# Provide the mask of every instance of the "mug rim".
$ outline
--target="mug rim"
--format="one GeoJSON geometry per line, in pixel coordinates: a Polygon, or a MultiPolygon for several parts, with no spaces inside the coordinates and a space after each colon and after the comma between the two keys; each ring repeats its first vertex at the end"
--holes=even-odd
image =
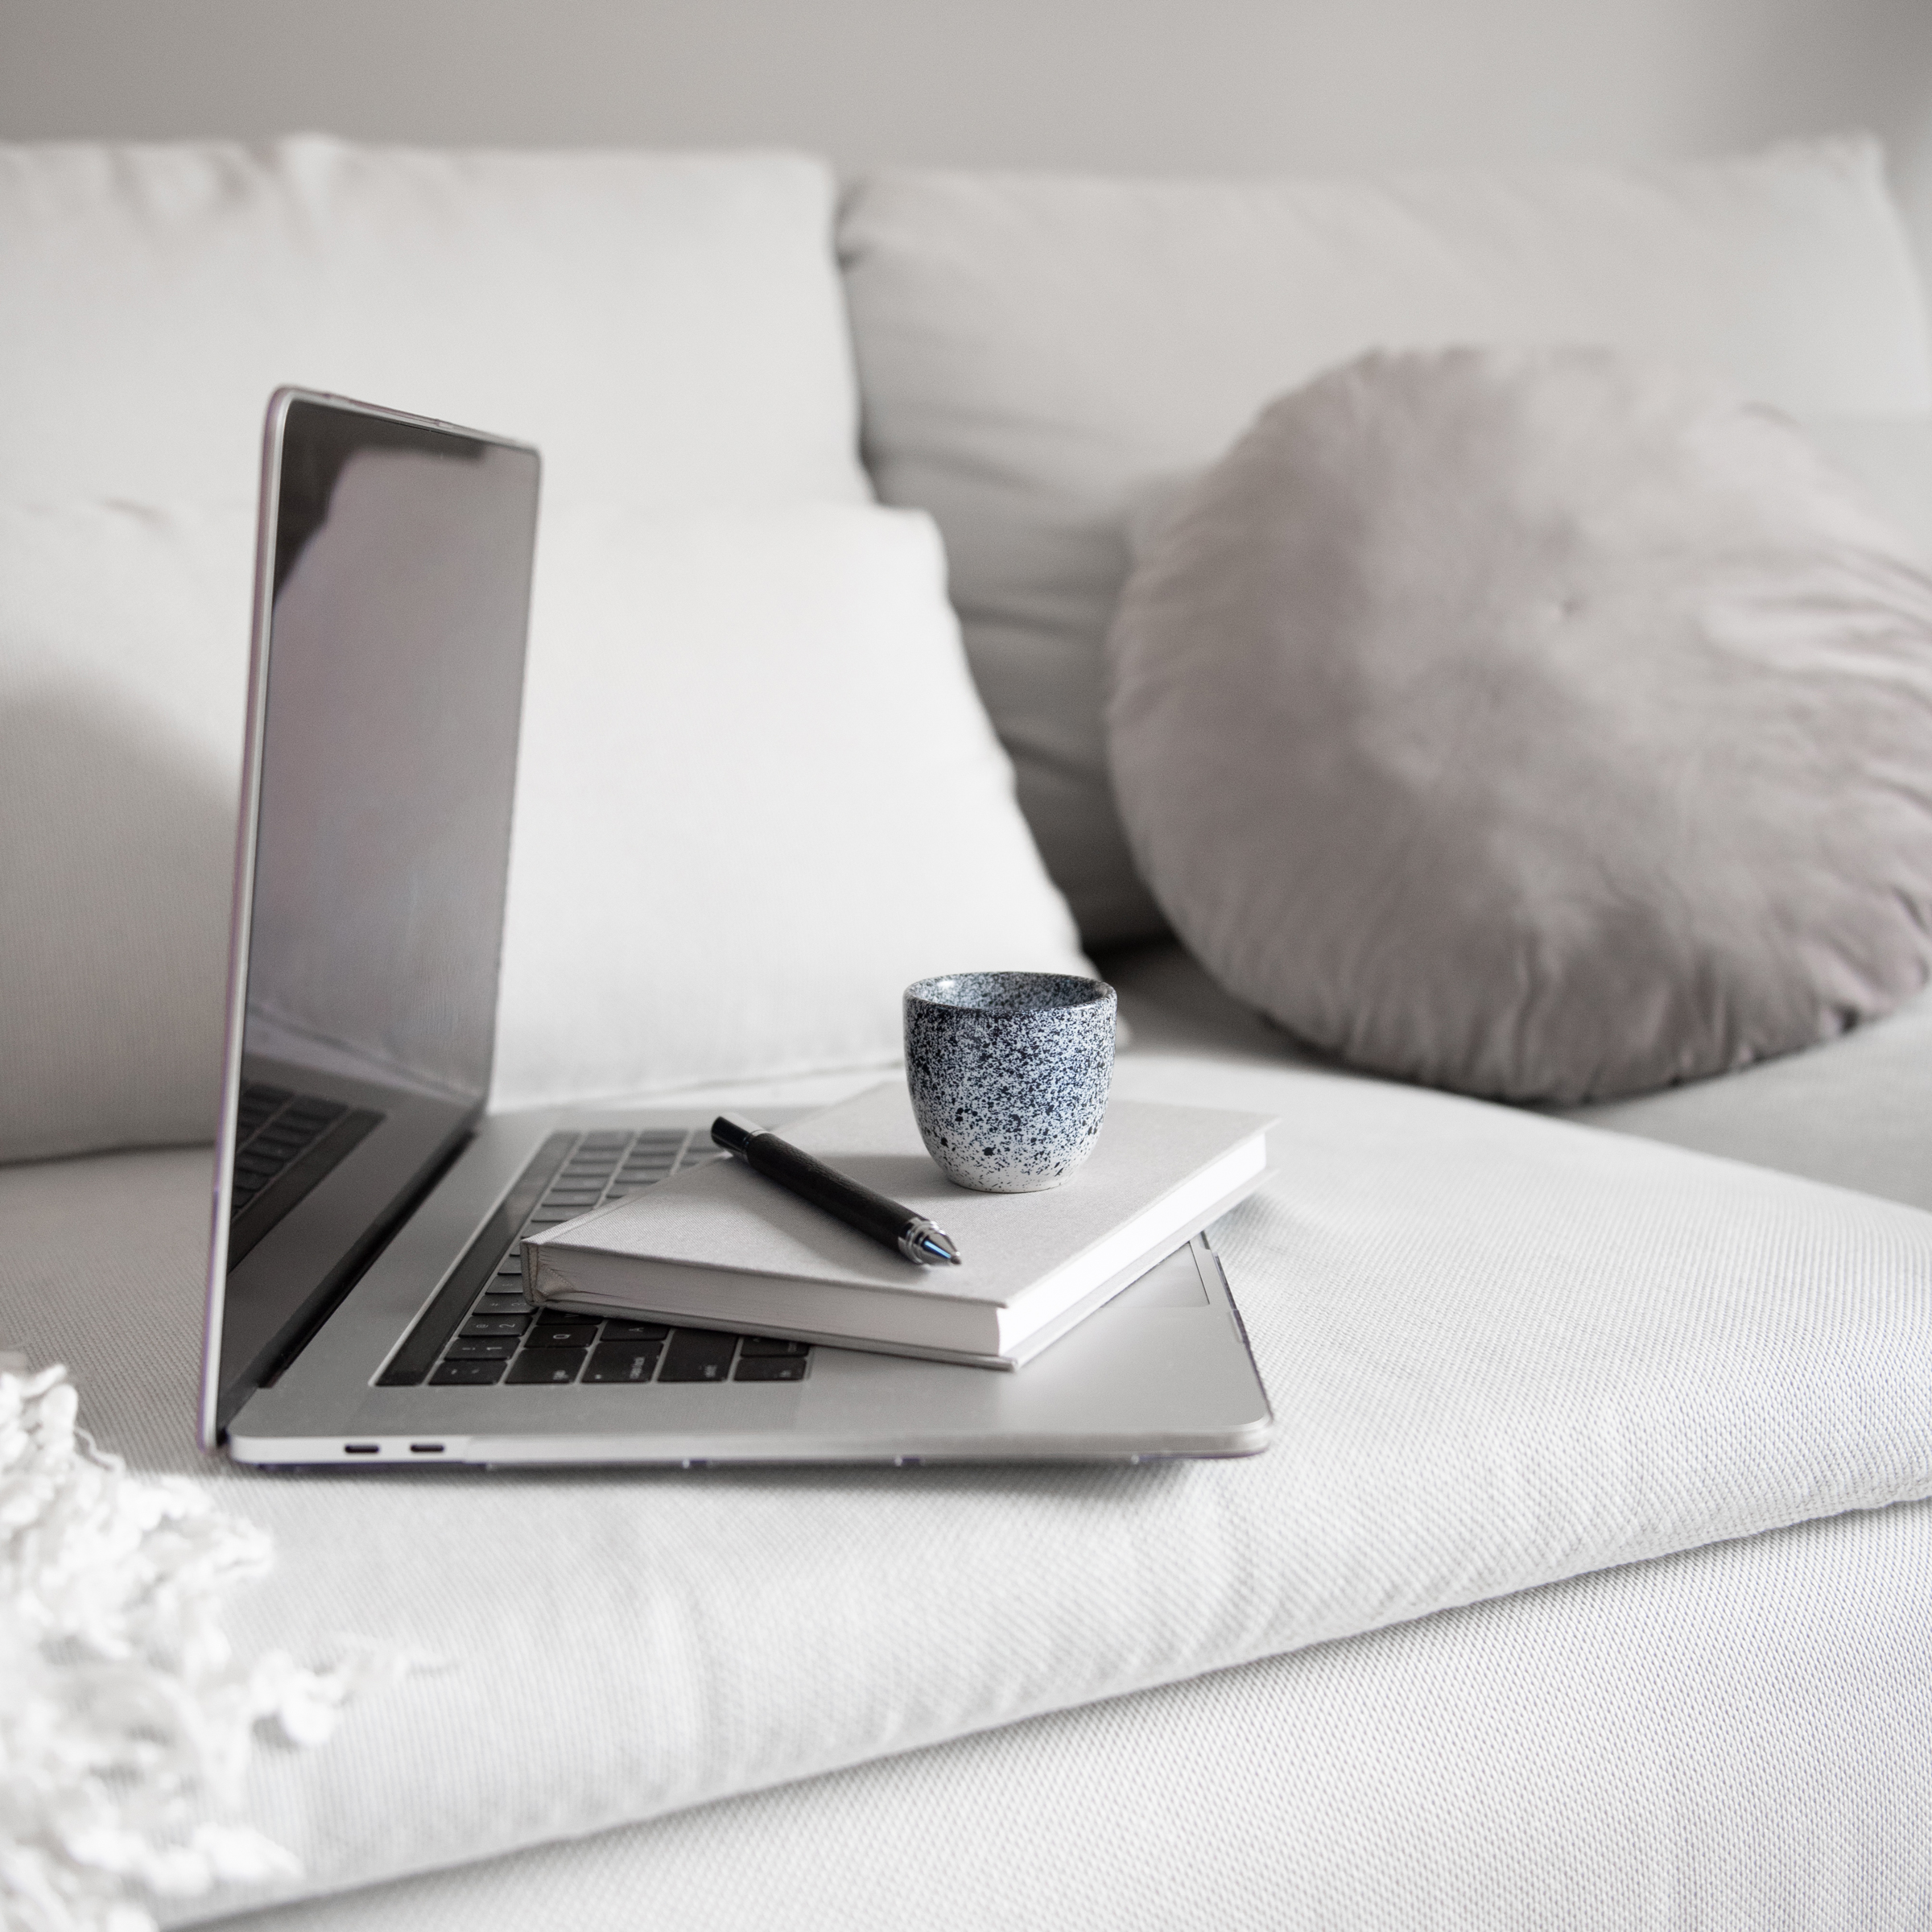
{"type": "Polygon", "coordinates": [[[997,1018],[1022,1018],[1045,1013],[1074,1012],[1117,1001],[1117,991],[1105,980],[1084,976],[1020,970],[960,972],[935,976],[912,983],[905,990],[902,1001],[940,1011],[975,1013],[997,1018]],[[964,980],[1030,983],[1040,989],[1082,989],[1082,997],[1044,1000],[1029,1005],[986,1005],[974,1001],[936,997],[935,989],[964,980]]]}

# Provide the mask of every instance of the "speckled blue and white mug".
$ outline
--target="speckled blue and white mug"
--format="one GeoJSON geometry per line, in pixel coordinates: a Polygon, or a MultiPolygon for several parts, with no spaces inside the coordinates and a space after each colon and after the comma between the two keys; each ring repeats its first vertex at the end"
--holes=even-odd
{"type": "Polygon", "coordinates": [[[1036,1191],[1058,1187],[1089,1156],[1104,1122],[1113,1062],[1117,997],[1113,988],[1097,980],[1045,972],[964,972],[921,980],[906,989],[903,1001],[908,1084],[915,1116],[928,1153],[949,1179],[963,1187],[991,1192],[1036,1191]]]}

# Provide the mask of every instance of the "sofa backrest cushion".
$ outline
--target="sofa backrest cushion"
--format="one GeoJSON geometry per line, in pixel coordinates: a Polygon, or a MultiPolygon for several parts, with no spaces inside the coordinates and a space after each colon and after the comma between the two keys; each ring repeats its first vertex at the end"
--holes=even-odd
{"type": "Polygon", "coordinates": [[[320,388],[537,442],[545,454],[547,503],[594,499],[671,508],[866,496],[856,455],[850,356],[831,237],[833,186],[821,162],[788,155],[687,156],[612,153],[443,153],[358,147],[311,135],[258,148],[225,142],[135,147],[47,143],[0,147],[0,501],[253,502],[264,406],[278,384],[320,388]]]}
{"type": "Polygon", "coordinates": [[[840,228],[860,371],[866,456],[885,499],[931,510],[945,535],[974,673],[1018,766],[1022,798],[1045,853],[1092,943],[1158,929],[1158,916],[1135,875],[1113,808],[1101,730],[1103,637],[1129,566],[1127,522],[1143,493],[1219,456],[1266,400],[1371,348],[1588,343],[1673,359],[1724,379],[1745,396],[1810,414],[1895,415],[1932,406],[1924,306],[1875,146],[1853,139],[1790,147],[1726,163],[1517,175],[1439,174],[1379,180],[1173,184],[891,171],[862,181],[848,197],[840,228]]]}
{"type": "Polygon", "coordinates": [[[693,1080],[881,1063],[897,1054],[900,985],[964,963],[1082,969],[1070,922],[1012,802],[1012,775],[965,673],[931,524],[873,508],[860,461],[827,168],[794,157],[416,154],[303,138],[275,147],[0,147],[0,1161],[208,1136],[213,1121],[247,653],[258,438],[270,386],[296,380],[536,440],[546,469],[498,1087],[522,1098],[654,1091],[693,1080]],[[905,897],[936,851],[933,908],[910,915],[905,897]],[[915,748],[905,707],[924,708],[915,748]]]}
{"type": "Polygon", "coordinates": [[[698,1084],[893,1065],[902,1055],[901,992],[911,980],[977,960],[1058,972],[1088,973],[1065,903],[1048,878],[1013,798],[1012,769],[976,696],[946,591],[944,555],[929,518],[873,506],[806,505],[642,521],[614,511],[564,512],[539,564],[514,836],[493,1088],[500,1105],[582,1097],[619,1100],[698,1084]]]}
{"type": "Polygon", "coordinates": [[[0,503],[0,1161],[211,1137],[215,1109],[247,667],[252,511],[239,507],[156,509],[101,503],[27,507],[0,503]]]}
{"type": "MultiPolygon", "coordinates": [[[[934,528],[924,516],[863,505],[805,504],[664,517],[586,505],[553,512],[538,564],[492,1098],[499,1104],[652,1095],[686,1086],[890,1066],[900,1053],[899,991],[913,979],[976,963],[1090,971],[1013,800],[1011,769],[971,686],[934,528]]],[[[247,512],[0,510],[0,1161],[208,1137],[214,1118],[245,684],[247,585],[225,566],[247,512]]]]}

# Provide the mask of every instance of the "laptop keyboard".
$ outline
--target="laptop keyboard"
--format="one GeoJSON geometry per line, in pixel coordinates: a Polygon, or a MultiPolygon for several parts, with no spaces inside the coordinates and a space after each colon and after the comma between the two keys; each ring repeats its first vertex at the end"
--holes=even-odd
{"type": "Polygon", "coordinates": [[[379,1385],[417,1385],[506,1387],[537,1385],[793,1382],[805,1377],[811,1351],[807,1344],[637,1319],[604,1319],[551,1309],[533,1311],[524,1294],[520,1243],[525,1234],[558,1224],[691,1167],[729,1158],[711,1144],[705,1131],[677,1129],[559,1133],[546,1142],[510,1191],[504,1204],[378,1379],[379,1385]]]}
{"type": "Polygon", "coordinates": [[[238,1097],[228,1257],[231,1267],[325,1177],[383,1117],[381,1113],[270,1084],[251,1083],[243,1087],[238,1097]]]}

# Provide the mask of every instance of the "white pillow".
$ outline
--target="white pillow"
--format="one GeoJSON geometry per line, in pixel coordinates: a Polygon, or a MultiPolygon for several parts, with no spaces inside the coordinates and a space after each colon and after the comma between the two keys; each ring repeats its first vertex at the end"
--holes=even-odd
{"type": "Polygon", "coordinates": [[[1115,780],[1137,854],[1176,929],[1221,983],[1299,1037],[1358,1066],[1501,1099],[1579,1103],[1714,1074],[1829,1038],[1920,990],[1932,959],[1932,581],[1903,541],[1782,418],[1672,370],[1587,349],[1371,354],[1275,402],[1175,510],[1129,579],[1113,626],[1108,724],[1115,780]]]}
{"type": "Polygon", "coordinates": [[[1810,417],[1799,419],[1797,426],[1810,442],[1894,523],[1923,560],[1932,565],[1932,415],[1905,418],[1810,417]]]}
{"type": "Polygon", "coordinates": [[[305,137],[269,146],[0,146],[0,729],[7,755],[0,766],[0,1159],[206,1136],[212,1123],[246,660],[254,510],[264,404],[275,384],[299,381],[531,438],[543,449],[547,515],[587,501],[654,510],[869,497],[857,454],[851,359],[832,238],[832,182],[823,163],[794,156],[413,153],[305,137]]]}
{"type": "Polygon", "coordinates": [[[590,511],[548,522],[539,562],[518,792],[494,1096],[503,1105],[574,1096],[622,1098],[704,1081],[888,1063],[900,1057],[902,989],[931,972],[993,966],[1086,973],[1069,914],[1046,875],[1013,796],[1011,770],[973,691],[945,592],[943,553],[931,522],[917,514],[825,506],[647,522],[590,511]]]}
{"type": "Polygon", "coordinates": [[[253,502],[264,404],[277,384],[302,383],[533,440],[543,449],[547,503],[591,497],[661,508],[869,496],[857,457],[851,357],[831,237],[833,185],[824,163],[796,156],[569,153],[443,153],[357,147],[310,135],[256,149],[235,144],[0,146],[0,502],[91,498],[253,502]]]}
{"type": "MultiPolygon", "coordinates": [[[[590,510],[547,515],[539,550],[499,1031],[497,1101],[650,1092],[703,1079],[882,1064],[898,1057],[900,989],[927,973],[978,964],[1088,971],[1011,795],[1011,774],[964,670],[935,533],[922,516],[828,505],[665,521],[590,510]]],[[[0,507],[0,1161],[208,1136],[217,1071],[246,667],[251,518],[245,512],[0,507]]]]}
{"type": "Polygon", "coordinates": [[[250,617],[252,514],[104,506],[37,510],[0,504],[0,1161],[120,1145],[204,1140],[212,1133],[218,1064],[250,617]]]}
{"type": "Polygon", "coordinates": [[[1662,356],[1719,376],[1745,395],[1798,412],[1887,415],[1932,406],[1926,320],[1909,253],[1872,142],[1856,139],[1782,147],[1748,159],[1619,170],[1422,175],[1376,180],[1182,184],[890,172],[859,184],[840,221],[873,473],[886,499],[930,509],[945,535],[975,675],[1018,767],[1022,801],[1090,942],[1131,936],[1160,923],[1129,860],[1109,792],[1100,720],[1103,638],[1128,566],[1127,515],[1150,480],[1216,459],[1267,399],[1373,347],[1579,341],[1662,356]]]}

